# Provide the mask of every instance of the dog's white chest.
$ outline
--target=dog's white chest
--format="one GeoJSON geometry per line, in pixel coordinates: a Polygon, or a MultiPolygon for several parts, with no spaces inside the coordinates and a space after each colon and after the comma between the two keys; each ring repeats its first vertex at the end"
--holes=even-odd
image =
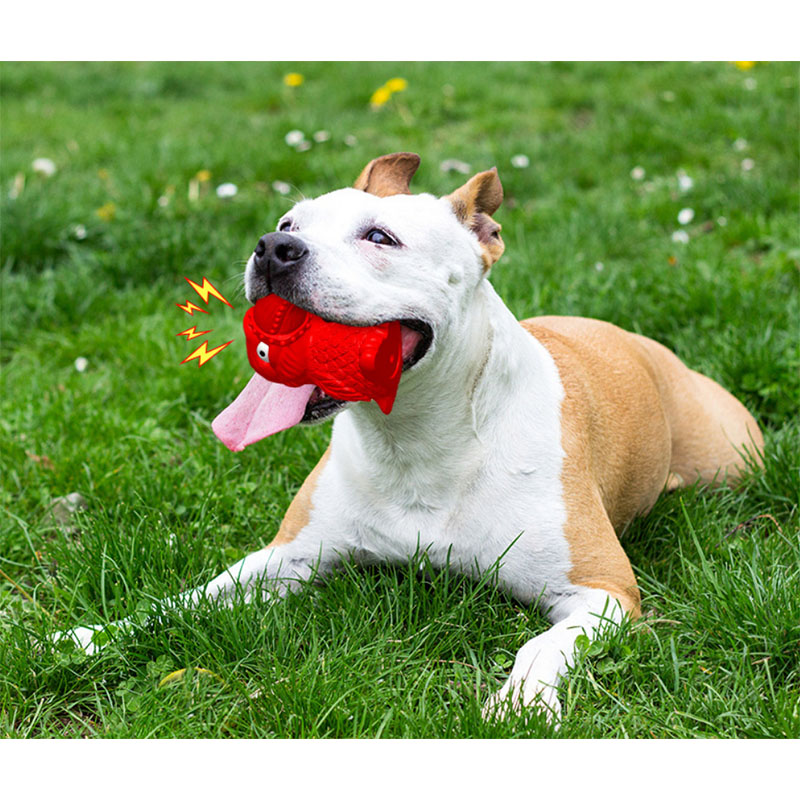
{"type": "MultiPolygon", "coordinates": [[[[360,434],[356,420],[343,414],[336,422],[331,461],[315,493],[313,524],[336,529],[356,557],[365,561],[405,561],[423,551],[437,568],[449,565],[461,571],[479,574],[499,563],[498,580],[518,598],[531,601],[545,586],[553,590],[553,575],[563,575],[564,583],[570,567],[569,549],[564,534],[565,512],[561,482],[560,402],[563,393],[555,366],[546,350],[515,323],[515,328],[500,334],[480,386],[473,397],[467,424],[460,424],[462,409],[456,409],[433,428],[421,433],[421,444],[408,460],[394,466],[388,453],[360,434]],[[503,345],[515,347],[511,355],[501,349],[503,345]],[[510,344],[503,341],[504,334],[512,338],[510,344]]],[[[407,442],[404,455],[416,444],[407,442]]]]}

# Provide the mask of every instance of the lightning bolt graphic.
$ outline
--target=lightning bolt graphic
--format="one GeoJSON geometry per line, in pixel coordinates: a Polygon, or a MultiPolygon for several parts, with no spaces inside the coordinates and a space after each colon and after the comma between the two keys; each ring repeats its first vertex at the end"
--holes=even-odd
{"type": "Polygon", "coordinates": [[[190,301],[187,301],[186,305],[176,304],[176,305],[187,313],[192,317],[194,311],[199,311],[208,314],[207,311],[197,306],[190,301]]]}
{"type": "Polygon", "coordinates": [[[186,336],[188,342],[189,341],[200,336],[213,332],[210,330],[199,332],[196,331],[196,326],[192,326],[192,327],[181,332],[175,335],[180,336],[186,336]]]}
{"type": "Polygon", "coordinates": [[[202,286],[187,278],[184,279],[187,281],[203,300],[207,305],[209,301],[209,295],[212,295],[227,305],[232,308],[232,306],[213,285],[206,277],[203,277],[203,282],[202,286]]]}
{"type": "Polygon", "coordinates": [[[207,350],[208,341],[206,340],[192,353],[180,363],[182,364],[186,363],[194,359],[198,359],[198,367],[202,366],[226,347],[234,340],[232,340],[211,350],[207,350]]]}

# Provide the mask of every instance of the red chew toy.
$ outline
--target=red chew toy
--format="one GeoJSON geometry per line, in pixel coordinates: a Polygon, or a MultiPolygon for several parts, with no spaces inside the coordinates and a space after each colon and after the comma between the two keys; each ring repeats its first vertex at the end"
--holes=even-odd
{"type": "Polygon", "coordinates": [[[395,321],[368,327],[357,327],[327,321],[290,303],[273,293],[259,300],[246,312],[243,324],[246,337],[248,358],[254,370],[268,380],[292,387],[313,384],[335,399],[357,401],[375,400],[385,415],[392,410],[402,370],[402,340],[400,323],[395,321]]]}

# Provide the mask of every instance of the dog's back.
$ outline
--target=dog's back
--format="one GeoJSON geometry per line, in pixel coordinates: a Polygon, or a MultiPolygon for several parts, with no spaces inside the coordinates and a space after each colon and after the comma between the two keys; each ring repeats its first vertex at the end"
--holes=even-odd
{"type": "Polygon", "coordinates": [[[646,511],[655,500],[652,477],[664,473],[654,484],[670,489],[699,480],[705,483],[736,482],[746,468],[745,448],[758,464],[764,443],[757,424],[745,407],[732,395],[709,378],[688,368],[666,347],[646,337],[624,331],[610,323],[578,317],[545,316],[521,321],[522,326],[546,346],[559,368],[565,390],[565,404],[572,406],[563,418],[582,421],[574,436],[582,437],[593,478],[601,488],[604,504],[617,530],[637,514],[646,511]],[[642,484],[642,491],[631,491],[631,485],[642,484]],[[666,464],[663,453],[670,454],[666,464]]]}

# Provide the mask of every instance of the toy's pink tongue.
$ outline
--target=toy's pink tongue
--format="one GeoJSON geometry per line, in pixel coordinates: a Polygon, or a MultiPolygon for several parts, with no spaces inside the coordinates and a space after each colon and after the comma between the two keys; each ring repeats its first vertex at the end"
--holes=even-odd
{"type": "Polygon", "coordinates": [[[269,381],[255,373],[247,385],[235,400],[213,420],[212,428],[216,436],[232,451],[238,451],[270,435],[293,426],[302,419],[306,406],[315,386],[310,384],[297,387],[291,387],[269,381]]]}

